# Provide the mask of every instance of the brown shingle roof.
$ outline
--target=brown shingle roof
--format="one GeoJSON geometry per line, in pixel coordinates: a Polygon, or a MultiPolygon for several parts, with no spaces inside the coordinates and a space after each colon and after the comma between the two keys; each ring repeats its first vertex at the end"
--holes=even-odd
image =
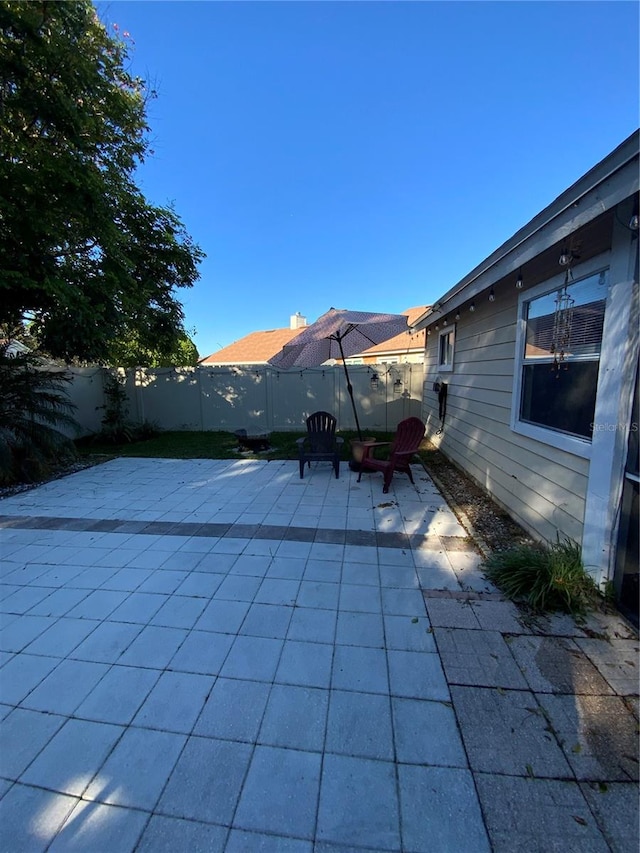
{"type": "Polygon", "coordinates": [[[303,329],[280,328],[266,331],[256,331],[221,349],[202,359],[199,363],[204,365],[235,364],[260,364],[265,363],[303,329]]]}
{"type": "MultiPolygon", "coordinates": [[[[384,353],[405,352],[408,350],[422,350],[425,345],[426,330],[422,330],[410,335],[405,332],[366,350],[359,355],[378,355],[384,353]]],[[[409,326],[426,311],[428,306],[417,306],[401,312],[408,317],[408,324],[409,326]]]]}
{"type": "MultiPolygon", "coordinates": [[[[200,361],[203,365],[219,365],[264,364],[304,329],[279,328],[271,330],[254,332],[215,352],[200,361]]],[[[377,354],[395,352],[404,352],[424,348],[426,331],[422,330],[412,335],[403,333],[383,343],[366,350],[365,354],[377,354]]],[[[409,325],[426,311],[427,306],[418,306],[402,312],[408,317],[409,325]]]]}

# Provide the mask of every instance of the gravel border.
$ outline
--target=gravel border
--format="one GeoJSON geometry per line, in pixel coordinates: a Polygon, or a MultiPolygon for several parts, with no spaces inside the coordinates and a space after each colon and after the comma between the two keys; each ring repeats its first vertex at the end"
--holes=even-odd
{"type": "Polygon", "coordinates": [[[4,487],[0,487],[0,500],[9,497],[29,491],[42,485],[65,477],[82,470],[96,466],[117,457],[106,455],[97,455],[79,459],[60,468],[49,476],[35,482],[18,484],[4,487]]]}
{"type": "Polygon", "coordinates": [[[422,459],[423,467],[439,489],[461,524],[476,543],[483,557],[487,558],[492,552],[509,549],[516,546],[533,544],[536,540],[526,531],[477,484],[439,451],[429,446],[427,459],[422,459]]]}

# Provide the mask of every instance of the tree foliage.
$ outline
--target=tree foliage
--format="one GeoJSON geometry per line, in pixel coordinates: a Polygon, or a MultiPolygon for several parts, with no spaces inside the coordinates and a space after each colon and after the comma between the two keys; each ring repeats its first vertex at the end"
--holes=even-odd
{"type": "Polygon", "coordinates": [[[176,366],[197,366],[199,358],[199,354],[195,344],[185,331],[177,336],[170,349],[161,350],[157,347],[150,348],[142,346],[139,337],[135,334],[126,339],[115,341],[112,348],[113,358],[113,364],[126,368],[139,366],[153,368],[176,366]]]}
{"type": "Polygon", "coordinates": [[[149,204],[134,182],[134,172],[148,151],[146,104],[150,96],[142,81],[127,71],[128,35],[109,34],[88,0],[65,2],[20,2],[0,0],[0,291],[0,325],[10,329],[29,319],[33,335],[43,349],[58,359],[110,362],[114,359],[114,341],[135,338],[143,349],[170,353],[184,334],[182,306],[176,297],[176,289],[191,286],[198,277],[197,266],[204,254],[188,235],[174,209],[149,204]]]}

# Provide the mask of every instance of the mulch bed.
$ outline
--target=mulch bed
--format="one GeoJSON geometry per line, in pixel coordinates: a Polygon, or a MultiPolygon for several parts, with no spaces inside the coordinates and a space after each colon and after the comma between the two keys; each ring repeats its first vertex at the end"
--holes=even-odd
{"type": "Polygon", "coordinates": [[[531,536],[519,525],[479,486],[451,462],[428,441],[422,446],[425,451],[422,455],[423,465],[438,487],[463,526],[472,536],[476,533],[482,551],[489,552],[504,550],[520,545],[533,543],[531,536]]]}

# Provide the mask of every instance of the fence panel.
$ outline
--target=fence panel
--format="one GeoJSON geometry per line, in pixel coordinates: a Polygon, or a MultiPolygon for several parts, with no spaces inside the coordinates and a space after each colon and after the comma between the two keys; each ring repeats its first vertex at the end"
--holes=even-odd
{"type": "MultiPolygon", "coordinates": [[[[72,381],[63,387],[70,401],[78,408],[72,414],[80,426],[80,436],[92,434],[100,430],[104,411],[102,407],[105,402],[103,386],[103,368],[75,368],[68,371],[72,376],[72,381]]],[[[74,430],[62,430],[71,438],[79,437],[74,430]]]]}
{"type": "Polygon", "coordinates": [[[305,428],[306,418],[314,411],[327,411],[335,414],[341,424],[339,414],[336,410],[337,376],[335,368],[321,369],[314,369],[298,371],[280,371],[273,369],[268,370],[270,382],[270,393],[272,402],[271,411],[270,428],[275,431],[301,430],[305,428]]]}
{"type": "MultiPolygon", "coordinates": [[[[304,370],[282,371],[262,365],[254,367],[210,367],[118,370],[128,397],[129,417],[136,421],[149,421],[166,430],[233,430],[243,428],[253,432],[276,431],[300,431],[304,426],[306,417],[315,410],[326,410],[336,415],[339,430],[355,429],[356,425],[343,367],[338,365],[304,370]]],[[[420,417],[423,385],[423,366],[416,364],[393,365],[352,365],[349,369],[361,430],[394,431],[400,420],[412,415],[420,417]]],[[[97,408],[104,405],[103,378],[107,371],[103,369],[76,368],[72,370],[74,380],[68,396],[79,406],[76,416],[85,434],[99,430],[103,411],[97,408]]]]}
{"type": "Polygon", "coordinates": [[[264,368],[258,367],[253,369],[244,367],[221,368],[204,366],[198,368],[200,379],[200,393],[203,430],[234,430],[244,428],[250,432],[261,433],[269,430],[268,403],[268,381],[264,368]]]}
{"type": "Polygon", "coordinates": [[[198,375],[199,368],[189,367],[177,368],[139,369],[127,371],[127,388],[131,402],[130,411],[136,410],[139,420],[148,421],[165,430],[201,430],[200,397],[198,375]],[[133,390],[130,383],[133,377],[133,390]]]}

